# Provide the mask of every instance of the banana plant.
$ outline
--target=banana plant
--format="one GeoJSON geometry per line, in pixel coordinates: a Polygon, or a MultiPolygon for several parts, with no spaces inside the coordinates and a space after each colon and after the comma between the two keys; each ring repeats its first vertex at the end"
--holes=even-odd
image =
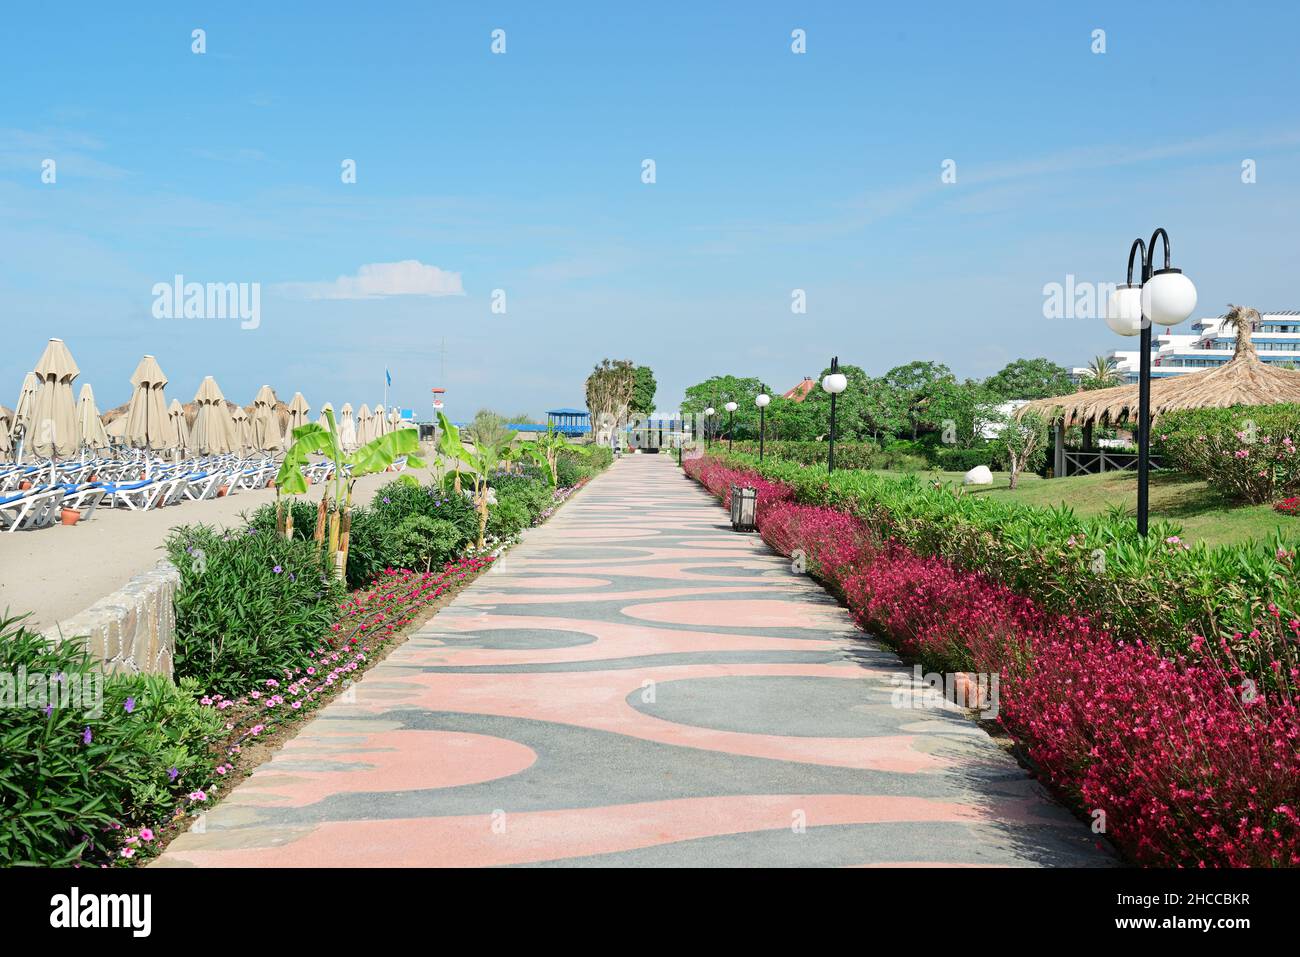
{"type": "MultiPolygon", "coordinates": [[[[287,450],[276,480],[277,493],[305,494],[310,486],[303,472],[311,454],[324,454],[334,465],[328,489],[321,499],[314,538],[318,546],[326,542],[332,568],[338,577],[345,579],[350,532],[353,488],[357,479],[364,475],[384,471],[403,456],[411,467],[422,468],[425,464],[417,455],[419,448],[418,429],[404,429],[391,432],[377,438],[350,453],[344,451],[337,438],[337,427],[332,408],[324,409],[329,425],[328,429],[317,423],[308,423],[293,429],[293,445],[287,450]]],[[[415,482],[411,476],[403,476],[401,480],[415,482]]]]}
{"type": "MultiPolygon", "coordinates": [[[[447,420],[444,413],[438,412],[439,431],[438,450],[442,455],[465,465],[469,468],[473,483],[472,500],[479,517],[477,548],[481,550],[484,546],[490,496],[488,477],[501,457],[501,449],[494,445],[486,443],[476,445],[472,451],[462,442],[459,429],[447,420]]],[[[460,491],[461,472],[455,472],[455,490],[460,491]]]]}
{"type": "Polygon", "coordinates": [[[565,435],[550,428],[545,435],[539,437],[526,452],[532,458],[548,470],[553,487],[558,485],[558,457],[563,452],[570,452],[587,457],[591,453],[589,448],[570,443],[565,435]]]}

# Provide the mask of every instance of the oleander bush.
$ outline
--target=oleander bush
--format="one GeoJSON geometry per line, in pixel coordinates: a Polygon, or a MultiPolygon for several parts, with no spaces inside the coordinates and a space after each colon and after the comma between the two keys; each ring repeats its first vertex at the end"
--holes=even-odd
{"type": "Polygon", "coordinates": [[[223,726],[216,712],[196,703],[196,684],[183,681],[179,687],[163,676],[101,676],[80,640],[69,639],[57,644],[23,627],[21,619],[0,618],[0,674],[41,678],[39,693],[27,682],[23,700],[4,701],[0,716],[0,866],[62,866],[111,860],[116,848],[116,833],[124,826],[169,814],[180,793],[208,771],[210,745],[223,726]]]}
{"type": "Polygon", "coordinates": [[[1220,409],[1179,410],[1165,414],[1153,428],[1153,450],[1163,457],[1165,464],[1201,479],[1231,498],[1250,503],[1264,503],[1300,490],[1300,405],[1280,404],[1269,406],[1238,406],[1220,409]]]}
{"type": "Polygon", "coordinates": [[[345,586],[327,571],[321,551],[313,541],[289,540],[254,527],[225,531],[199,524],[172,529],[165,546],[169,557],[180,571],[180,583],[175,597],[176,625],[175,674],[179,677],[195,677],[206,690],[227,693],[241,690],[260,674],[275,675],[314,643],[333,621],[345,586]]]}
{"type": "Polygon", "coordinates": [[[1187,549],[1173,536],[1142,544],[1131,524],[1114,518],[1082,524],[1065,510],[1009,509],[910,479],[838,475],[771,462],[762,467],[735,458],[692,460],[685,471],[721,498],[732,484],[763,485],[757,521],[763,538],[841,595],[860,623],[934,669],[1000,674],[999,721],[1064,797],[1088,817],[1104,810],[1109,837],[1136,862],[1169,866],[1300,866],[1300,717],[1295,700],[1300,620],[1273,600],[1290,587],[1293,551],[1263,557],[1253,548],[1187,549]],[[1181,576],[1191,576],[1193,585],[1146,616],[1137,609],[1118,615],[1111,607],[1158,593],[1181,576]],[[1108,555],[1131,577],[1157,579],[1133,591],[1108,569],[1108,555]],[[1161,642],[1113,629],[1161,623],[1161,642]],[[1064,596],[1086,576],[1104,583],[1064,596]],[[1094,545],[1081,572],[1074,551],[1094,545]],[[1223,595],[1213,591],[1201,576],[1216,576],[1223,595]]]}
{"type": "Polygon", "coordinates": [[[421,514],[412,514],[398,525],[393,534],[392,554],[395,568],[429,571],[450,562],[463,551],[469,540],[461,527],[448,519],[431,518],[421,514]]]}

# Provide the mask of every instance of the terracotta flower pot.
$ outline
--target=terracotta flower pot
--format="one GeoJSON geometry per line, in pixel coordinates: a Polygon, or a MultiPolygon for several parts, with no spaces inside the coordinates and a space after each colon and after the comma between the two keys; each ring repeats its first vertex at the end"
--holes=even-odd
{"type": "Polygon", "coordinates": [[[61,523],[66,526],[72,526],[78,523],[82,514],[77,508],[66,507],[61,509],[61,523]]]}
{"type": "Polygon", "coordinates": [[[223,485],[218,487],[217,493],[218,497],[222,497],[226,496],[229,490],[229,485],[223,485]]]}

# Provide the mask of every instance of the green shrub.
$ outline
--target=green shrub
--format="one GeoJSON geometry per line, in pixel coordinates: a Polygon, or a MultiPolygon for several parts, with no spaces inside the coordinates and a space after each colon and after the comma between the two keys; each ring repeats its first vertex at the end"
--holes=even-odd
{"type": "Polygon", "coordinates": [[[1134,519],[1116,513],[1080,518],[1068,507],[1038,508],[1013,501],[965,494],[950,482],[936,488],[914,476],[894,477],[847,469],[828,476],[825,470],[737,455],[722,458],[734,466],[755,469],[767,478],[792,485],[798,502],[845,509],[863,520],[874,535],[899,542],[918,555],[939,557],[959,568],[979,572],[1038,602],[1044,609],[1064,615],[1092,614],[1096,624],[1121,640],[1146,642],[1168,656],[1187,653],[1194,635],[1223,637],[1244,660],[1259,661],[1261,653],[1289,661],[1295,647],[1286,623],[1300,619],[1300,578],[1296,572],[1300,540],[1275,536],[1272,541],[1216,547],[1182,542],[1178,525],[1154,522],[1147,537],[1138,536],[1134,519]],[[1255,642],[1264,642],[1269,648],[1262,653],[1255,642]]]}
{"type": "Polygon", "coordinates": [[[410,516],[397,527],[394,534],[393,549],[394,558],[393,567],[420,571],[443,565],[457,557],[469,541],[463,530],[453,521],[416,514],[410,516]]]}
{"type": "Polygon", "coordinates": [[[198,706],[193,682],[178,688],[163,676],[100,676],[82,643],[74,638],[55,644],[21,626],[21,619],[0,619],[0,673],[16,681],[20,667],[28,678],[22,689],[7,685],[5,695],[24,692],[27,707],[5,700],[0,713],[0,866],[28,865],[55,866],[106,859],[112,852],[113,826],[152,823],[170,812],[180,792],[206,783],[211,764],[207,748],[224,725],[215,710],[198,706]],[[32,676],[43,678],[39,692],[30,682],[32,676]]]}
{"type": "MultiPolygon", "coordinates": [[[[289,510],[293,517],[293,537],[299,539],[311,539],[314,535],[317,516],[317,504],[301,496],[286,495],[281,497],[281,511],[289,510]]],[[[259,507],[250,515],[244,515],[249,526],[268,533],[274,533],[276,526],[275,504],[266,504],[259,507]]]]}
{"type": "Polygon", "coordinates": [[[489,508],[487,531],[489,535],[505,538],[517,534],[533,523],[526,504],[517,497],[499,497],[497,503],[489,508]]]}
{"type": "Polygon", "coordinates": [[[992,446],[987,444],[971,448],[943,447],[936,451],[935,459],[938,467],[944,470],[965,472],[979,466],[986,466],[990,468],[1005,467],[1005,463],[998,463],[999,452],[992,446]]]}
{"type": "Polygon", "coordinates": [[[180,572],[181,581],[175,598],[176,630],[175,674],[196,679],[208,691],[234,695],[247,689],[259,678],[280,677],[283,669],[298,664],[302,655],[317,645],[335,618],[344,593],[343,584],[329,575],[314,541],[287,540],[255,528],[224,532],[208,526],[184,526],[173,529],[166,542],[167,553],[180,572]]]}
{"type": "Polygon", "coordinates": [[[508,498],[518,501],[525,506],[528,512],[530,525],[553,501],[553,491],[547,479],[543,479],[539,473],[526,472],[497,475],[493,477],[491,484],[496,493],[498,502],[508,498]]]}
{"type": "MultiPolygon", "coordinates": [[[[809,466],[826,465],[828,453],[828,443],[824,441],[769,441],[764,444],[764,456],[809,466]]],[[[869,469],[882,467],[880,446],[873,442],[837,442],[835,446],[836,467],[848,469],[869,469]]],[[[734,443],[735,452],[758,455],[759,443],[755,441],[734,443]]]]}
{"type": "Polygon", "coordinates": [[[1253,503],[1264,503],[1300,491],[1300,405],[1280,404],[1269,406],[1238,406],[1220,409],[1181,410],[1168,413],[1159,419],[1153,428],[1153,450],[1163,458],[1164,464],[1204,480],[1214,488],[1236,500],[1253,503]]]}

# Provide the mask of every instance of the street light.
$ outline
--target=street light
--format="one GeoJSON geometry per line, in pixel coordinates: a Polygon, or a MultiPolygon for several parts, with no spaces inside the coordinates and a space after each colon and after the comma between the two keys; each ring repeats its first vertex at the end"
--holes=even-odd
{"type": "Polygon", "coordinates": [[[831,395],[830,430],[829,439],[828,472],[833,472],[834,466],[835,421],[836,411],[836,396],[846,390],[847,380],[843,374],[839,372],[838,357],[833,357],[831,363],[831,370],[821,381],[822,389],[831,395]]]}
{"type": "Polygon", "coordinates": [[[1151,327],[1153,323],[1171,327],[1185,321],[1195,309],[1197,298],[1195,286],[1180,270],[1170,266],[1170,240],[1164,227],[1155,230],[1147,244],[1139,237],[1130,248],[1126,283],[1117,287],[1108,300],[1105,320],[1112,330],[1123,336],[1140,335],[1139,410],[1137,431],[1138,447],[1138,487],[1137,520],[1139,534],[1145,537],[1148,533],[1151,327]],[[1157,239],[1164,240],[1164,267],[1153,269],[1157,239]],[[1133,283],[1134,262],[1140,256],[1141,282],[1133,283]]]}
{"type": "Polygon", "coordinates": [[[738,404],[734,401],[730,401],[725,404],[725,408],[729,413],[728,436],[728,452],[732,452],[732,447],[734,432],[734,412],[738,409],[738,404]]]}
{"type": "Polygon", "coordinates": [[[710,447],[710,436],[709,419],[716,414],[716,410],[711,405],[704,410],[704,414],[706,418],[704,425],[706,444],[706,448],[710,447]]]}
{"type": "Polygon", "coordinates": [[[762,462],[764,457],[765,425],[765,409],[770,404],[771,398],[764,390],[755,399],[755,403],[760,412],[760,462],[762,462]]]}

